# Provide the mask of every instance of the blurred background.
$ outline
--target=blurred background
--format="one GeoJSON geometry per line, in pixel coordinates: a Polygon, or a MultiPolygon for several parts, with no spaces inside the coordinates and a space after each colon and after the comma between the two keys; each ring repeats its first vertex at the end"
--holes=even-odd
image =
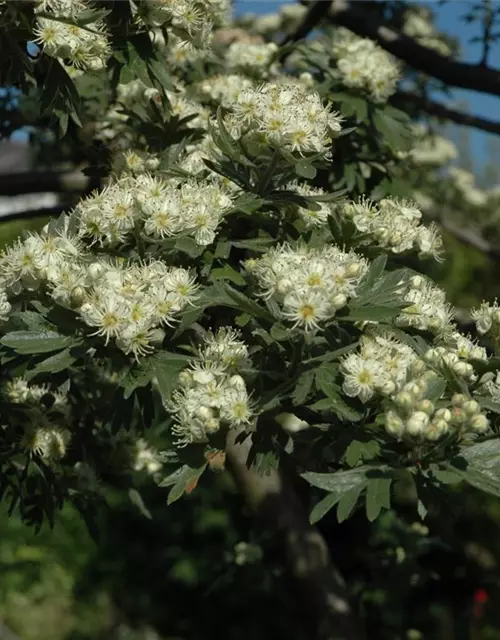
{"type": "MultiPolygon", "coordinates": [[[[0,516],[0,640],[186,640],[211,638],[249,640],[309,638],[278,562],[262,552],[262,546],[273,547],[255,527],[228,474],[211,474],[202,487],[167,508],[166,491],[146,482],[141,493],[153,518],[148,519],[122,493],[109,494],[109,507],[101,510],[90,531],[78,514],[66,506],[52,531],[46,525],[37,535],[4,510],[0,516]]],[[[362,513],[339,526],[333,517],[324,517],[319,526],[363,616],[369,640],[500,640],[500,501],[460,486],[421,523],[402,497],[397,512],[388,511],[371,526],[362,513]]],[[[5,87],[0,94],[0,246],[10,243],[23,231],[41,228],[51,216],[57,215],[96,185],[93,177],[79,172],[104,151],[83,134],[70,130],[65,146],[55,145],[48,123],[37,121],[36,102],[5,87]]],[[[457,209],[456,226],[472,230],[476,237],[500,240],[500,137],[476,129],[431,121],[433,133],[453,141],[456,151],[446,170],[435,168],[435,176],[449,187],[443,196],[450,207],[460,197],[460,183],[469,185],[457,209]]],[[[463,310],[499,294],[498,259],[453,231],[445,233],[446,261],[428,271],[448,293],[453,303],[463,310]]],[[[432,11],[435,28],[453,38],[460,59],[475,63],[481,54],[476,22],[466,17],[477,2],[411,3],[432,11]]],[[[498,98],[455,89],[441,96],[441,102],[492,120],[500,113],[498,98]]],[[[244,25],[279,12],[286,3],[235,0],[234,12],[244,25]]],[[[500,67],[500,43],[493,41],[489,65],[500,67]]]]}

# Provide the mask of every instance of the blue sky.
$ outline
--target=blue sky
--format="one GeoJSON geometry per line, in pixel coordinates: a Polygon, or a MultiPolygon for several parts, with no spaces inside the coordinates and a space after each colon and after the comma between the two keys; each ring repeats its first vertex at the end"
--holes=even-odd
{"type": "MultiPolygon", "coordinates": [[[[479,23],[467,24],[460,18],[473,3],[467,0],[451,0],[442,5],[438,5],[436,1],[420,4],[428,4],[436,12],[436,26],[441,30],[451,34],[459,38],[461,44],[462,60],[473,64],[479,62],[481,55],[481,43],[470,43],[469,39],[473,36],[480,35],[479,23]]],[[[451,99],[446,100],[442,95],[435,97],[443,103],[456,102],[463,102],[468,104],[470,112],[492,120],[500,120],[500,98],[466,90],[454,89],[451,99]]],[[[260,15],[277,11],[280,5],[294,3],[296,0],[235,0],[235,10],[238,15],[245,13],[254,13],[260,15]]],[[[489,135],[471,128],[471,144],[476,170],[485,158],[485,145],[489,135]]],[[[489,60],[489,65],[500,69],[500,42],[492,47],[489,60]]]]}

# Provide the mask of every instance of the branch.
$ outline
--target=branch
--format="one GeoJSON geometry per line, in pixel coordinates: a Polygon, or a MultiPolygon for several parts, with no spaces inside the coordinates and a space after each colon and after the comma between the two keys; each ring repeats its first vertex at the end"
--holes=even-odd
{"type": "Polygon", "coordinates": [[[373,16],[367,17],[359,11],[353,8],[349,8],[344,0],[335,0],[329,15],[332,22],[345,27],[362,37],[366,37],[376,41],[383,48],[415,69],[439,80],[450,86],[460,87],[494,95],[500,95],[500,71],[492,68],[455,61],[419,44],[413,39],[387,26],[373,16]]]}
{"type": "Polygon", "coordinates": [[[477,234],[472,230],[463,228],[456,225],[451,221],[444,219],[437,219],[436,222],[448,233],[461,243],[476,250],[481,252],[494,261],[500,263],[500,247],[491,244],[488,240],[477,234]]]}
{"type": "Polygon", "coordinates": [[[62,172],[48,171],[41,172],[22,172],[11,174],[0,174],[0,195],[15,195],[31,193],[53,192],[60,193],[68,193],[75,192],[79,193],[92,190],[101,186],[101,179],[93,176],[87,176],[81,171],[62,172]]]}
{"type": "Polygon", "coordinates": [[[411,104],[421,109],[430,115],[442,119],[448,120],[455,123],[472,127],[498,135],[500,135],[500,121],[493,121],[480,117],[451,109],[442,104],[429,99],[414,93],[402,91],[397,91],[390,99],[391,104],[397,107],[403,107],[404,105],[411,104]]]}
{"type": "Polygon", "coordinates": [[[72,207],[60,205],[58,206],[13,212],[4,215],[0,215],[0,224],[11,221],[22,220],[26,220],[50,217],[57,217],[72,207]]]}
{"type": "Polygon", "coordinates": [[[361,640],[363,637],[348,601],[344,581],[332,564],[327,546],[321,534],[310,524],[296,493],[283,476],[274,470],[262,477],[247,467],[247,463],[251,442],[249,437],[240,443],[241,434],[229,431],[227,450],[228,464],[248,502],[263,526],[272,533],[278,547],[285,555],[285,564],[298,591],[299,607],[310,618],[311,640],[361,640]]]}
{"type": "MultiPolygon", "coordinates": [[[[331,0],[317,0],[313,2],[305,15],[303,19],[292,34],[288,34],[281,43],[281,46],[303,39],[320,23],[323,18],[327,16],[331,4],[331,0]]],[[[290,52],[285,52],[284,57],[290,52]]]]}

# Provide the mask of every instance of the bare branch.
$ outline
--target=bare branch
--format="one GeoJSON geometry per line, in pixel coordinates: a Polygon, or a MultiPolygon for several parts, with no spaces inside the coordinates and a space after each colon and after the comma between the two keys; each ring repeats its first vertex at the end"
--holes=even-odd
{"type": "Polygon", "coordinates": [[[460,87],[494,95],[500,95],[500,71],[481,65],[474,65],[453,60],[419,44],[413,39],[389,27],[372,16],[368,17],[342,0],[342,2],[334,2],[330,14],[330,21],[338,25],[346,27],[358,35],[372,39],[385,49],[415,69],[439,80],[450,86],[460,87]]]}
{"type": "Polygon", "coordinates": [[[327,545],[318,530],[310,524],[296,493],[283,476],[274,470],[262,477],[247,467],[247,462],[251,444],[249,438],[240,443],[241,434],[230,431],[227,446],[228,463],[242,491],[261,524],[273,533],[273,538],[284,555],[284,563],[293,580],[293,585],[297,588],[301,610],[310,618],[311,640],[359,640],[363,637],[348,600],[343,579],[332,564],[327,545]]]}
{"type": "Polygon", "coordinates": [[[500,135],[500,121],[492,121],[481,117],[451,109],[440,103],[436,102],[418,94],[404,91],[399,91],[391,97],[390,102],[395,106],[400,108],[409,105],[413,105],[432,116],[459,124],[472,127],[498,135],[500,135]]]}

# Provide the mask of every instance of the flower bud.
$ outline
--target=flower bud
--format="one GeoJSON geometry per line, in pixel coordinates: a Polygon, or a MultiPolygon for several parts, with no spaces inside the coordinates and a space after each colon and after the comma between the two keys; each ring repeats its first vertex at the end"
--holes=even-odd
{"type": "Polygon", "coordinates": [[[462,377],[468,377],[473,371],[472,366],[468,363],[461,361],[455,362],[452,366],[453,371],[458,375],[462,377]]]}
{"type": "Polygon", "coordinates": [[[464,394],[457,393],[452,396],[452,400],[451,401],[453,406],[457,406],[455,407],[461,406],[468,400],[467,396],[464,394]]]}
{"type": "Polygon", "coordinates": [[[415,276],[411,278],[410,283],[412,288],[418,290],[419,290],[423,287],[424,283],[424,278],[421,276],[415,276]]]}
{"type": "Polygon", "coordinates": [[[455,406],[452,411],[452,422],[457,425],[461,425],[465,423],[467,419],[467,416],[465,412],[462,408],[455,406]]]}
{"type": "Polygon", "coordinates": [[[350,264],[349,264],[346,271],[346,275],[348,278],[352,278],[357,277],[361,274],[362,270],[362,264],[358,262],[354,262],[350,264]]]}
{"type": "Polygon", "coordinates": [[[210,434],[214,433],[218,431],[220,427],[220,423],[218,419],[214,418],[210,418],[205,422],[205,426],[206,432],[210,434]]]}
{"type": "Polygon", "coordinates": [[[209,407],[205,406],[201,406],[197,409],[196,413],[197,417],[202,420],[205,421],[212,419],[214,416],[214,410],[209,407]]]}
{"type": "Polygon", "coordinates": [[[381,384],[380,391],[381,393],[387,396],[391,395],[396,391],[396,387],[395,383],[391,380],[387,380],[382,386],[381,384]]]}
{"type": "Polygon", "coordinates": [[[468,400],[463,404],[463,408],[466,413],[470,415],[473,415],[479,413],[481,409],[479,404],[477,401],[473,400],[468,400]]]}
{"type": "Polygon", "coordinates": [[[105,267],[102,263],[94,262],[89,265],[87,269],[87,273],[92,280],[97,280],[102,276],[105,271],[105,267]]]}
{"type": "Polygon", "coordinates": [[[426,399],[424,399],[417,404],[417,408],[419,411],[423,411],[425,413],[430,416],[434,411],[434,405],[430,400],[426,399]]]}
{"type": "Polygon", "coordinates": [[[400,437],[404,430],[404,423],[402,419],[393,411],[388,411],[386,415],[385,424],[385,428],[387,432],[391,435],[396,437],[400,437]]]}
{"type": "Polygon", "coordinates": [[[500,309],[498,309],[493,311],[491,316],[492,318],[493,323],[497,324],[498,326],[500,323],[500,309]]]}
{"type": "Polygon", "coordinates": [[[71,292],[71,304],[72,308],[76,308],[80,307],[86,298],[86,293],[85,289],[81,286],[76,286],[71,292]]]}
{"type": "Polygon", "coordinates": [[[402,391],[397,394],[394,398],[394,402],[400,407],[406,409],[411,409],[414,403],[414,399],[411,394],[406,391],[402,391]]]}
{"type": "Polygon", "coordinates": [[[439,408],[435,413],[435,419],[440,419],[444,420],[448,422],[452,419],[452,415],[451,411],[447,408],[439,408]]]}
{"type": "Polygon", "coordinates": [[[486,415],[481,413],[476,415],[471,418],[470,423],[470,428],[479,433],[484,433],[488,429],[489,425],[489,421],[486,416],[486,415]]]}
{"type": "Polygon", "coordinates": [[[332,297],[331,302],[332,306],[337,310],[338,310],[344,307],[347,301],[347,297],[344,294],[340,293],[332,297]]]}
{"type": "Polygon", "coordinates": [[[417,411],[412,414],[410,418],[406,423],[406,429],[407,433],[413,436],[417,436],[422,434],[427,427],[429,423],[429,416],[425,413],[421,411],[417,411]]]}

